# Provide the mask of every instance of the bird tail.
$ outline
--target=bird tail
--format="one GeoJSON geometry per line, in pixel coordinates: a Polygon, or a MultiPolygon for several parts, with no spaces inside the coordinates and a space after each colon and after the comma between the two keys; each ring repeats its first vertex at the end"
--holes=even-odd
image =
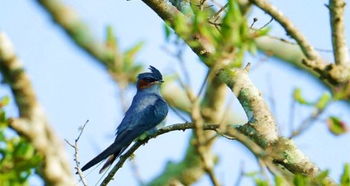
{"type": "Polygon", "coordinates": [[[90,161],[81,168],[82,171],[84,171],[90,168],[106,158],[112,154],[112,156],[108,159],[106,163],[103,167],[100,172],[104,170],[106,168],[111,164],[113,163],[113,161],[117,158],[116,154],[117,156],[123,148],[120,148],[120,146],[114,143],[113,143],[106,149],[90,161]]]}
{"type": "Polygon", "coordinates": [[[113,155],[110,155],[103,166],[100,170],[99,172],[100,174],[111,165],[112,165],[116,158],[117,158],[116,154],[111,154],[113,155]]]}

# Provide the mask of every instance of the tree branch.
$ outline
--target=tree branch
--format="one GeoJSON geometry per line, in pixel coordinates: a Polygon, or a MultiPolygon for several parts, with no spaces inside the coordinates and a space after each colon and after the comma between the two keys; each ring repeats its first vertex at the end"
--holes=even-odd
{"type": "MultiPolygon", "coordinates": [[[[219,124],[204,124],[203,127],[204,130],[211,130],[215,131],[219,134],[229,138],[230,139],[234,139],[239,141],[243,144],[256,156],[261,159],[266,163],[268,167],[274,170],[278,169],[278,165],[288,165],[290,169],[287,170],[296,170],[300,169],[299,172],[308,176],[311,171],[315,171],[316,167],[310,167],[310,163],[306,161],[305,157],[301,160],[298,156],[302,155],[300,151],[296,149],[294,143],[290,140],[282,138],[276,141],[276,143],[265,149],[261,147],[252,140],[246,135],[246,131],[239,127],[235,127],[232,125],[228,125],[222,129],[219,124]],[[297,160],[299,162],[293,162],[297,160]]],[[[123,165],[128,158],[141,146],[147,143],[150,139],[155,138],[166,133],[174,131],[183,131],[188,129],[192,129],[195,127],[193,123],[182,123],[180,124],[175,124],[159,129],[154,133],[141,140],[136,141],[120,158],[118,162],[108,174],[101,184],[101,186],[107,185],[113,178],[115,174],[123,165]]],[[[184,174],[189,173],[187,176],[191,177],[191,175],[188,171],[184,174]]],[[[329,184],[334,185],[330,179],[329,184]]]]}
{"type": "Polygon", "coordinates": [[[10,118],[10,127],[28,139],[29,141],[43,158],[43,165],[39,169],[39,173],[48,185],[73,185],[74,180],[70,170],[70,166],[65,156],[65,151],[60,139],[56,136],[36,98],[35,94],[30,81],[26,73],[24,72],[22,64],[16,56],[12,45],[10,41],[4,33],[0,33],[0,70],[6,83],[9,85],[14,95],[15,99],[20,115],[19,119],[10,118]]]}
{"type": "Polygon", "coordinates": [[[265,0],[249,0],[253,3],[271,16],[280,23],[282,27],[286,30],[287,34],[294,38],[300,47],[303,53],[306,57],[306,59],[302,59],[302,63],[307,67],[312,69],[327,85],[331,87],[335,94],[342,95],[340,99],[345,99],[349,100],[350,95],[349,86],[350,86],[349,79],[350,75],[349,66],[339,66],[325,63],[316,51],[312,46],[306,39],[288,19],[279,11],[265,0]]]}
{"type": "Polygon", "coordinates": [[[332,33],[332,40],[335,63],[338,65],[349,66],[350,61],[349,60],[349,53],[348,48],[346,43],[345,32],[345,26],[344,21],[345,23],[344,11],[346,4],[344,0],[329,0],[329,6],[328,6],[330,14],[330,22],[332,33]]]}
{"type": "MultiPolygon", "coordinates": [[[[253,112],[254,117],[261,121],[256,121],[252,120],[254,124],[250,125],[245,125],[248,127],[243,127],[241,128],[244,133],[249,134],[255,140],[257,140],[257,143],[265,148],[269,149],[269,147],[279,147],[278,143],[283,145],[279,150],[281,150],[281,155],[278,157],[280,161],[277,161],[289,170],[294,173],[299,173],[311,175],[318,172],[318,168],[309,161],[295,146],[290,140],[286,142],[281,138],[278,137],[275,130],[275,126],[273,126],[272,131],[266,132],[267,128],[272,124],[275,125],[273,121],[269,120],[272,118],[270,113],[267,118],[263,118],[265,113],[255,113],[258,107],[264,107],[264,104],[262,104],[260,106],[249,108],[251,106],[248,106],[256,100],[248,98],[251,95],[246,95],[245,92],[246,91],[249,92],[249,88],[243,91],[239,91],[238,97],[241,97],[241,101],[242,105],[247,104],[246,111],[248,116],[253,112]],[[303,169],[302,163],[307,165],[308,170],[303,169]],[[264,119],[267,119],[267,124],[264,124],[264,119]],[[262,126],[258,126],[261,122],[262,126]],[[282,156],[283,152],[285,156],[282,156]],[[290,158],[287,160],[284,158],[290,158]],[[261,130],[262,134],[259,133],[261,130]],[[261,142],[260,138],[263,139],[261,142]]],[[[165,1],[159,0],[143,0],[145,4],[151,7],[163,20],[169,22],[167,23],[173,24],[174,18],[176,16],[184,16],[177,9],[165,1]]],[[[184,39],[187,43],[198,56],[205,58],[211,55],[213,51],[213,47],[202,41],[200,37],[196,37],[195,35],[184,37],[184,39]],[[193,43],[194,39],[196,41],[194,45],[193,43]]],[[[313,58],[312,52],[308,51],[309,53],[309,58],[313,58]]],[[[308,45],[304,45],[303,49],[308,49],[308,45]]],[[[226,83],[226,84],[230,84],[229,79],[226,83]]],[[[264,102],[259,101],[258,100],[259,104],[264,102]]],[[[317,64],[315,68],[319,68],[317,64]]],[[[317,59],[315,63],[319,62],[317,59]]],[[[308,65],[314,65],[313,63],[308,65]]],[[[311,47],[311,51],[313,50],[311,47]]],[[[223,75],[224,77],[227,75],[223,75]]],[[[231,83],[232,86],[232,80],[231,83]]]]}
{"type": "Polygon", "coordinates": [[[311,67],[312,69],[316,69],[322,71],[323,71],[326,65],[326,64],[322,62],[320,57],[313,47],[301,33],[281,12],[277,10],[278,9],[265,1],[267,0],[250,0],[250,2],[251,2],[260,8],[271,16],[277,21],[278,21],[285,30],[287,33],[289,35],[296,40],[307,59],[305,62],[307,66],[311,67]]]}
{"type": "MultiPolygon", "coordinates": [[[[238,98],[247,112],[253,112],[254,116],[250,118],[251,123],[248,123],[236,129],[229,125],[221,131],[218,124],[203,124],[203,130],[214,130],[221,134],[237,139],[250,149],[255,154],[260,158],[268,162],[267,164],[268,168],[277,169],[274,164],[278,164],[284,167],[289,171],[295,174],[297,173],[314,177],[318,175],[320,172],[319,168],[312,163],[295,145],[292,140],[286,139],[278,136],[274,126],[271,127],[273,121],[271,117],[267,115],[270,113],[266,110],[266,105],[263,101],[261,95],[249,80],[246,69],[238,69],[234,70],[227,70],[220,73],[219,77],[228,84],[236,95],[240,95],[238,98]],[[272,127],[273,130],[269,130],[272,127]]],[[[193,128],[196,126],[192,123],[187,123],[183,124],[176,124],[160,129],[154,134],[141,141],[137,141],[120,159],[117,164],[109,173],[101,185],[106,185],[113,177],[114,175],[130,155],[134,153],[137,148],[144,144],[150,139],[165,133],[176,130],[183,130],[193,128]]],[[[335,185],[329,178],[328,182],[332,185],[335,185]]]]}
{"type": "Polygon", "coordinates": [[[79,153],[78,142],[88,122],[88,120],[87,120],[84,125],[80,128],[79,129],[80,131],[77,137],[74,141],[74,144],[71,143],[67,140],[65,140],[67,144],[73,148],[74,150],[74,160],[76,165],[75,168],[77,172],[75,173],[78,174],[80,180],[84,186],[86,186],[88,185],[83,174],[83,173],[80,168],[79,153]]]}
{"type": "MultiPolygon", "coordinates": [[[[157,130],[154,134],[150,135],[143,139],[137,141],[122,155],[117,163],[109,173],[106,178],[105,178],[101,184],[101,186],[104,186],[108,184],[113,178],[113,177],[117,171],[121,168],[126,160],[141,146],[148,142],[149,139],[155,138],[160,135],[173,131],[179,131],[179,130],[183,131],[188,129],[192,129],[195,127],[193,123],[184,123],[180,124],[174,124],[157,130]]],[[[237,131],[231,126],[227,126],[222,132],[218,129],[220,125],[216,124],[204,124],[203,127],[204,130],[213,130],[225,135],[230,136],[238,140],[243,141],[245,145],[255,153],[259,154],[263,154],[262,152],[263,150],[257,145],[247,137],[245,135],[241,134],[237,131]]]]}
{"type": "Polygon", "coordinates": [[[113,68],[115,61],[114,61],[118,54],[114,53],[118,51],[110,51],[105,45],[94,38],[87,26],[84,22],[82,22],[76,12],[69,7],[64,4],[59,0],[36,0],[49,14],[54,22],[61,26],[70,38],[74,41],[77,46],[85,51],[98,62],[108,69],[113,68]]]}
{"type": "Polygon", "coordinates": [[[260,93],[250,80],[248,74],[248,69],[247,67],[244,69],[229,69],[223,70],[218,74],[221,81],[225,83],[232,91],[238,99],[244,109],[249,121],[249,127],[251,127],[255,130],[258,138],[262,139],[264,140],[257,143],[265,147],[268,143],[272,143],[279,138],[278,137],[276,125],[271,113],[269,110],[260,93]]]}
{"type": "MultiPolygon", "coordinates": [[[[237,96],[245,111],[251,124],[247,125],[247,124],[240,128],[242,132],[248,135],[262,147],[269,149],[272,147],[276,148],[277,144],[281,153],[279,157],[283,166],[293,173],[297,173],[306,174],[313,177],[319,173],[319,169],[312,163],[308,159],[294,144],[291,140],[287,140],[278,136],[275,123],[270,113],[259,92],[251,82],[247,74],[247,69],[242,70],[238,69],[224,69],[217,74],[225,84],[226,83],[233,91],[233,93],[237,96]],[[284,158],[290,158],[287,160],[284,158]],[[285,164],[282,162],[288,162],[285,164]]],[[[143,0],[143,2],[152,8],[163,20],[169,22],[172,26],[172,17],[179,16],[177,11],[174,11],[174,7],[161,0],[143,0]]],[[[184,36],[180,35],[192,49],[196,53],[201,57],[207,58],[211,55],[210,49],[213,46],[209,46],[200,40],[196,40],[198,37],[184,36]],[[196,41],[196,45],[193,45],[193,40],[196,41]]],[[[311,51],[310,58],[314,57],[311,51]]]]}

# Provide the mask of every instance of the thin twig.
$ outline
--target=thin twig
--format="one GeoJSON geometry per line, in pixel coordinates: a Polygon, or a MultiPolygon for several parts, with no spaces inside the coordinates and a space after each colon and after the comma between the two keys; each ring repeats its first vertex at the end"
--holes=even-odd
{"type": "Polygon", "coordinates": [[[296,101],[293,100],[295,99],[291,99],[290,107],[289,110],[290,110],[289,117],[289,130],[291,134],[293,133],[294,129],[294,120],[296,108],[296,101]]]}
{"type": "Polygon", "coordinates": [[[139,186],[141,186],[145,185],[145,182],[143,180],[139,170],[138,165],[135,159],[135,157],[131,159],[130,160],[131,168],[135,178],[136,178],[137,181],[139,186]]]}
{"type": "Polygon", "coordinates": [[[323,70],[326,64],[324,64],[318,54],[313,47],[302,34],[293,24],[290,20],[281,13],[277,8],[270,4],[265,0],[251,0],[249,1],[253,3],[271,16],[278,22],[280,23],[287,33],[289,35],[293,38],[294,38],[301,48],[308,61],[304,61],[309,66],[315,69],[318,69],[323,70]]]}
{"type": "Polygon", "coordinates": [[[254,25],[258,20],[255,16],[253,19],[253,21],[249,28],[252,29],[254,25]]]}
{"type": "Polygon", "coordinates": [[[191,82],[190,73],[189,74],[188,70],[185,65],[184,54],[185,47],[185,43],[181,41],[180,40],[178,44],[177,42],[177,51],[175,56],[176,56],[178,63],[179,61],[180,67],[181,68],[183,75],[184,73],[186,85],[189,87],[193,87],[191,86],[191,82]]]}
{"type": "Polygon", "coordinates": [[[199,6],[201,11],[205,10],[204,9],[204,5],[206,1],[207,0],[200,0],[200,5],[199,6]]]}
{"type": "Polygon", "coordinates": [[[75,167],[76,171],[76,174],[78,174],[80,180],[84,186],[86,186],[88,185],[83,174],[83,173],[80,168],[79,153],[78,142],[82,134],[85,127],[89,121],[88,119],[83,126],[79,128],[80,132],[76,139],[74,140],[74,144],[70,143],[66,138],[65,141],[65,142],[74,149],[74,161],[76,165],[75,167]]]}
{"type": "Polygon", "coordinates": [[[166,46],[161,47],[161,49],[167,53],[169,55],[174,58],[178,61],[182,72],[185,77],[184,83],[185,81],[186,83],[186,85],[190,87],[192,87],[191,85],[191,81],[190,74],[187,69],[185,65],[184,56],[183,58],[185,48],[182,46],[181,45],[185,44],[184,43],[180,41],[177,41],[173,43],[176,45],[177,49],[177,51],[175,52],[170,51],[166,46]]]}
{"type": "Polygon", "coordinates": [[[204,80],[203,80],[199,91],[197,95],[197,97],[201,97],[200,96],[204,90],[205,86],[207,83],[209,75],[211,70],[209,69],[206,74],[204,80]]]}
{"type": "Polygon", "coordinates": [[[177,109],[171,106],[169,106],[170,108],[175,114],[176,115],[182,120],[184,121],[182,122],[188,122],[186,118],[183,116],[182,115],[177,109]]]}
{"type": "Polygon", "coordinates": [[[215,23],[219,18],[220,16],[220,13],[224,11],[228,6],[228,3],[227,3],[217,11],[213,16],[208,19],[210,20],[214,20],[215,23]]]}
{"type": "Polygon", "coordinates": [[[192,100],[192,109],[191,114],[192,120],[194,123],[194,131],[196,139],[195,146],[199,156],[203,164],[203,168],[204,170],[208,175],[211,181],[214,186],[220,186],[219,182],[214,173],[212,160],[209,156],[211,155],[206,151],[205,151],[204,147],[206,139],[206,136],[204,135],[203,120],[202,115],[201,117],[199,102],[198,100],[192,100]]]}
{"type": "Polygon", "coordinates": [[[261,27],[257,30],[260,30],[268,26],[274,19],[275,18],[271,17],[270,20],[261,27]]]}
{"type": "Polygon", "coordinates": [[[237,179],[235,183],[235,186],[240,186],[241,184],[241,182],[243,178],[245,173],[244,167],[244,163],[242,160],[240,163],[240,172],[237,179]]]}
{"type": "Polygon", "coordinates": [[[271,107],[270,105],[272,113],[275,115],[275,118],[277,122],[277,111],[275,98],[276,98],[274,94],[274,89],[273,89],[274,87],[272,83],[272,79],[270,75],[268,75],[267,78],[267,84],[269,92],[268,97],[269,102],[270,100],[271,107]]]}
{"type": "Polygon", "coordinates": [[[26,72],[25,71],[22,63],[16,54],[13,46],[10,40],[5,33],[0,32],[0,71],[5,81],[9,86],[14,96],[14,99],[19,112],[20,118],[11,118],[9,123],[10,127],[28,140],[42,158],[42,163],[40,169],[40,175],[43,180],[45,180],[48,185],[73,185],[74,181],[74,176],[72,175],[70,166],[65,154],[65,150],[60,138],[57,137],[56,134],[48,120],[37,98],[31,82],[26,72]]]}
{"type": "Polygon", "coordinates": [[[265,162],[263,159],[258,158],[257,161],[258,159],[258,164],[260,168],[261,175],[264,177],[265,181],[267,181],[268,184],[266,185],[271,185],[271,182],[268,176],[266,169],[267,165],[266,167],[265,162]]]}
{"type": "MultiPolygon", "coordinates": [[[[182,130],[183,131],[188,129],[192,129],[195,127],[193,123],[182,123],[180,124],[175,124],[158,129],[155,133],[152,134],[141,140],[136,141],[120,158],[116,165],[113,168],[108,174],[101,184],[101,186],[104,186],[108,184],[113,178],[113,177],[118,170],[122,167],[125,162],[138,148],[146,143],[151,139],[161,135],[169,132],[182,130]]],[[[219,135],[231,136],[232,138],[243,142],[248,148],[249,149],[251,149],[253,153],[258,154],[264,154],[263,150],[257,145],[248,137],[244,135],[237,131],[238,130],[229,126],[223,130],[222,131],[218,129],[220,125],[216,124],[204,124],[203,127],[204,130],[210,130],[217,131],[219,135]]]]}
{"type": "Polygon", "coordinates": [[[304,119],[297,129],[293,131],[289,137],[291,139],[296,137],[300,135],[305,132],[308,128],[310,128],[315,121],[317,121],[317,120],[324,111],[326,109],[316,109],[316,111],[311,114],[306,118],[304,119]]]}

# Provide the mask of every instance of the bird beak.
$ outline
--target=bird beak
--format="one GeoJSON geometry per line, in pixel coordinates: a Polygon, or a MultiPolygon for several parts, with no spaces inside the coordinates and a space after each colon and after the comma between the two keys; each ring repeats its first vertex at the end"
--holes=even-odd
{"type": "Polygon", "coordinates": [[[160,81],[155,81],[150,84],[152,85],[160,85],[165,81],[161,80],[158,80],[160,81]]]}

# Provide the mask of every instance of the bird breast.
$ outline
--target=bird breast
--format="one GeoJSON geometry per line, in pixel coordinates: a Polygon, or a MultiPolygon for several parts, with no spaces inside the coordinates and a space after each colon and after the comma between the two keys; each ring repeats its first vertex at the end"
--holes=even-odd
{"type": "Polygon", "coordinates": [[[154,105],[158,99],[160,99],[157,95],[153,94],[149,94],[147,95],[143,95],[139,100],[137,104],[136,103],[137,107],[135,109],[136,112],[142,111],[146,108],[151,105],[154,105]]]}

